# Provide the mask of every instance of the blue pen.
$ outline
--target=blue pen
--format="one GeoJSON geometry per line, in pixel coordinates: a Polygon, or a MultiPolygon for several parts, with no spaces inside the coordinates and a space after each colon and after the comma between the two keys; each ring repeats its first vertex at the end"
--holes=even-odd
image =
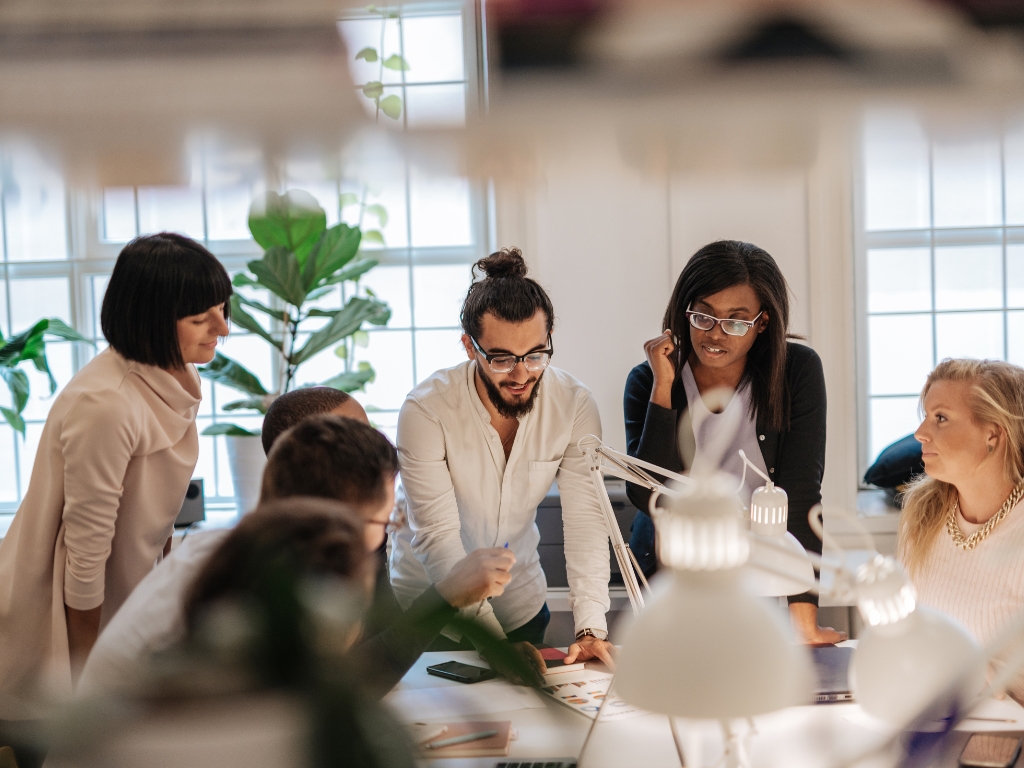
{"type": "Polygon", "coordinates": [[[507,542],[506,541],[503,548],[507,549],[509,547],[509,543],[507,542]]]}

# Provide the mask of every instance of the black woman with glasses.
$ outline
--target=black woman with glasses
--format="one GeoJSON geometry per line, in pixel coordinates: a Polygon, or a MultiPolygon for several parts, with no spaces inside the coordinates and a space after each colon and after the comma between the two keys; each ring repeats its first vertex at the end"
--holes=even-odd
{"type": "Polygon", "coordinates": [[[407,525],[391,537],[390,578],[397,600],[405,609],[470,553],[483,548],[506,547],[516,560],[503,593],[463,610],[464,616],[509,639],[544,672],[546,666],[535,646],[543,641],[550,615],[546,602],[547,583],[538,552],[537,507],[557,479],[563,514],[565,560],[577,638],[566,660],[599,658],[611,664],[613,650],[607,640],[609,562],[608,535],[585,460],[576,443],[588,434],[601,435],[598,408],[590,390],[567,373],[551,366],[554,311],[549,296],[539,284],[527,276],[527,266],[518,248],[499,251],[473,265],[475,280],[468,292],[461,311],[462,340],[468,359],[459,365],[433,373],[409,394],[399,414],[397,437],[402,482],[407,504],[407,525]]]}
{"type": "MultiPolygon", "coordinates": [[[[820,491],[825,459],[826,393],[821,361],[811,348],[788,340],[798,337],[788,333],[789,313],[788,286],[774,259],[760,247],[739,241],[717,241],[696,251],[678,278],[664,316],[662,334],[644,344],[647,361],[635,367],[628,376],[623,400],[628,454],[676,472],[685,472],[722,424],[733,420],[725,412],[737,408],[744,416],[722,463],[722,470],[740,477],[743,470],[738,448],[789,495],[788,528],[807,550],[821,552],[821,542],[809,527],[808,511],[822,499],[820,491]],[[711,412],[701,396],[722,386],[736,392],[723,412],[711,412]],[[680,429],[680,419],[688,409],[692,418],[680,429]]],[[[654,525],[648,510],[650,491],[629,484],[627,494],[640,511],[634,521],[630,546],[648,576],[658,568],[654,548],[654,525]]],[[[844,634],[817,624],[817,597],[809,593],[789,597],[792,623],[807,644],[834,643],[845,639],[844,634]]],[[[742,492],[744,504],[761,481],[748,471],[742,492]]]]}

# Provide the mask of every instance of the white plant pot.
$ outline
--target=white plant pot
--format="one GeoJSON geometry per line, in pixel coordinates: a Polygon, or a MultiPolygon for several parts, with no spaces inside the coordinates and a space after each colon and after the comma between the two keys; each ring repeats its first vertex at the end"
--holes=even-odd
{"type": "Polygon", "coordinates": [[[263,470],[267,462],[260,436],[225,436],[232,479],[234,487],[237,512],[241,515],[254,509],[259,501],[263,470]]]}

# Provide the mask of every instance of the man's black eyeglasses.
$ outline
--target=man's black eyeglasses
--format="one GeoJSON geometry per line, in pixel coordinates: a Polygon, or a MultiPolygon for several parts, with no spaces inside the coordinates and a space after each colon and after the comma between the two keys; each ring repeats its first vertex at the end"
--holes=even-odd
{"type": "Polygon", "coordinates": [[[553,352],[553,345],[549,334],[547,349],[534,351],[521,356],[514,355],[506,353],[490,354],[483,350],[475,338],[470,337],[476,350],[485,358],[492,372],[499,374],[509,373],[517,366],[519,362],[523,362],[528,372],[536,372],[543,371],[548,365],[553,352]]]}

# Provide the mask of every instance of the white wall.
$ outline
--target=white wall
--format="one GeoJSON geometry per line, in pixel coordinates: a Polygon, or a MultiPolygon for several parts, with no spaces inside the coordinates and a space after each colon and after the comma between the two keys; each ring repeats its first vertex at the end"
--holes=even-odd
{"type": "Polygon", "coordinates": [[[554,364],[573,373],[592,389],[600,407],[606,441],[621,451],[625,445],[621,403],[625,378],[632,367],[643,360],[643,342],[661,332],[661,318],[676,277],[692,253],[707,242],[723,238],[746,240],[760,245],[776,258],[792,290],[791,330],[805,336],[823,358],[829,397],[827,470],[823,489],[826,505],[854,506],[856,498],[856,413],[854,376],[852,232],[850,210],[850,154],[839,133],[824,141],[813,168],[764,171],[719,178],[644,173],[623,162],[614,136],[593,136],[549,152],[538,161],[539,177],[528,186],[497,186],[497,243],[522,247],[534,276],[550,291],[557,315],[554,364]]]}

